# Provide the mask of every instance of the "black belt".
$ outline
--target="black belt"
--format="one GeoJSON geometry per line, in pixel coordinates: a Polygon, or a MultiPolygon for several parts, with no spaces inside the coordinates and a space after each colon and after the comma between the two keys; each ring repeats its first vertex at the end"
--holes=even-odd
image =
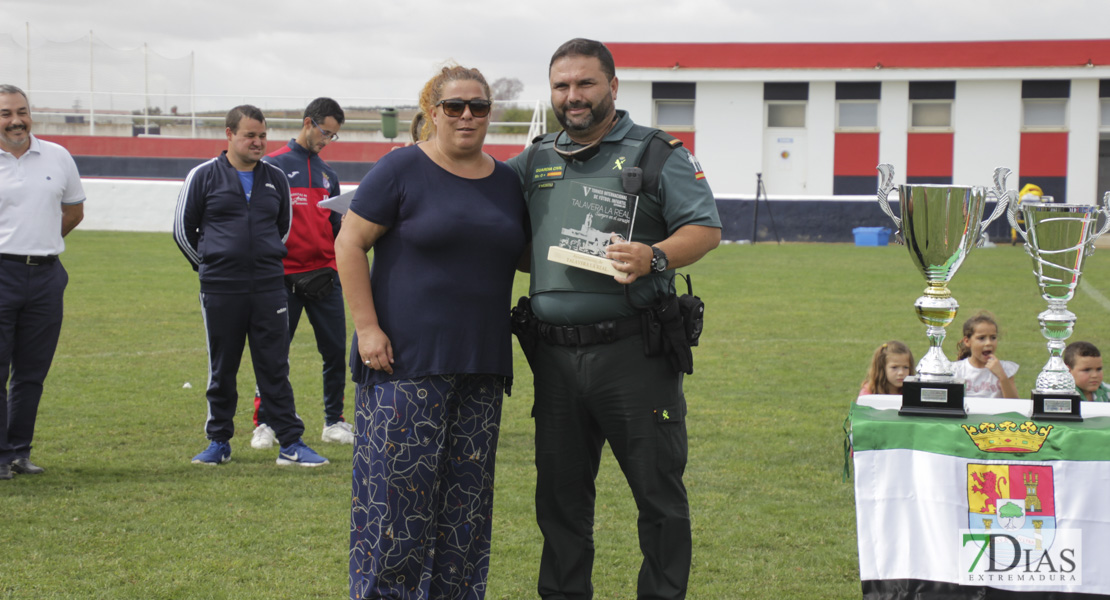
{"type": "Polygon", "coordinates": [[[642,320],[640,315],[618,319],[605,321],[587,325],[558,325],[537,321],[537,330],[541,338],[550,345],[569,346],[582,346],[609,343],[642,333],[642,320]]]}
{"type": "Polygon", "coordinates": [[[17,262],[32,266],[46,265],[54,263],[58,257],[54,255],[48,256],[32,256],[22,255],[0,254],[0,259],[17,262]]]}

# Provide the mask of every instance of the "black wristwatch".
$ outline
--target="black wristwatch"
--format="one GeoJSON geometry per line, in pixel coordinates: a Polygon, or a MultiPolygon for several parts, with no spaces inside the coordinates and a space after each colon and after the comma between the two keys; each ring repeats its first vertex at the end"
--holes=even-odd
{"type": "Polygon", "coordinates": [[[668,260],[666,254],[658,247],[653,246],[651,247],[653,255],[651,262],[651,273],[659,273],[665,271],[668,266],[668,260]]]}

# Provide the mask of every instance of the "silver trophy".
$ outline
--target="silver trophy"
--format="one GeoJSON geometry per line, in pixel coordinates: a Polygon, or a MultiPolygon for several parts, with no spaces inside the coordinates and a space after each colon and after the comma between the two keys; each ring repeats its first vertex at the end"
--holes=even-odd
{"type": "MultiPolygon", "coordinates": [[[[1033,391],[1035,404],[1044,403],[1044,413],[1050,416],[1054,413],[1078,415],[1078,403],[1063,401],[1070,395],[1078,399],[1074,380],[1062,358],[1067,340],[1073,331],[1077,316],[1066,308],[1072,298],[1081,276],[1085,258],[1094,252],[1094,241],[1110,229],[1110,218],[1106,219],[1102,227],[1096,230],[1096,224],[1100,213],[1105,217],[1110,214],[1110,191],[1102,198],[1102,206],[1043,203],[1013,203],[1008,212],[1009,223],[1025,239],[1025,248],[1033,261],[1033,272],[1048,309],[1037,315],[1042,334],[1048,341],[1049,360],[1037,377],[1033,391]],[[1024,228],[1018,220],[1019,211],[1024,217],[1024,228]]],[[[996,191],[1004,188],[1008,170],[996,182],[996,191]]]]}
{"type": "Polygon", "coordinates": [[[945,356],[942,349],[946,326],[954,320],[959,306],[946,286],[971,250],[986,240],[985,228],[1005,211],[1009,195],[1000,195],[995,210],[986,221],[981,221],[987,198],[987,188],[983,186],[933,185],[898,185],[901,218],[894,215],[887,197],[893,189],[894,168],[886,163],[877,167],[880,174],[878,200],[881,208],[893,221],[898,232],[896,239],[907,246],[912,260],[927,281],[927,288],[914,304],[918,319],[927,326],[926,334],[931,347],[917,365],[917,376],[908,378],[904,384],[903,412],[915,415],[925,411],[907,410],[910,405],[924,408],[932,414],[932,407],[951,412],[955,417],[963,414],[963,383],[956,378],[952,363],[945,356]]]}

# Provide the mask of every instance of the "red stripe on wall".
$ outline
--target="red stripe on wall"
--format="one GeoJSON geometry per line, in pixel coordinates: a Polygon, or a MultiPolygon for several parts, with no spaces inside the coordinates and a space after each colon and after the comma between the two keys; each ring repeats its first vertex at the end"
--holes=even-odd
{"type": "Polygon", "coordinates": [[[908,177],[951,177],[953,172],[953,151],[954,133],[909,133],[907,137],[907,160],[906,173],[908,177]]]}
{"type": "Polygon", "coordinates": [[[1048,40],[948,42],[858,43],[607,43],[619,68],[719,68],[742,69],[818,68],[941,68],[1073,66],[1110,64],[1110,40],[1048,40]]]}
{"type": "Polygon", "coordinates": [[[879,133],[836,133],[834,144],[834,159],[833,172],[834,176],[876,176],[876,168],[879,163],[879,133]]]}
{"type": "MultiPolygon", "coordinates": [[[[214,157],[227,148],[227,139],[192,139],[149,137],[110,137],[88,136],[47,135],[38,137],[61,145],[75,156],[108,156],[158,158],[185,158],[206,159],[214,157]]],[[[378,160],[394,147],[401,147],[403,143],[373,142],[335,142],[327,146],[320,155],[325,161],[346,162],[373,162],[378,160]]],[[[523,144],[486,144],[483,150],[498,160],[506,160],[522,152],[523,144]]],[[[267,142],[267,154],[286,146],[287,141],[272,141],[267,142]]]]}
{"type": "MultiPolygon", "coordinates": [[[[147,137],[111,137],[89,136],[45,135],[38,137],[63,145],[72,155],[89,156],[128,156],[158,158],[189,158],[204,159],[211,158],[227,148],[227,139],[190,139],[147,137]]],[[[268,143],[267,153],[279,148],[282,144],[268,143]]]]}
{"type": "Polygon", "coordinates": [[[1021,134],[1019,172],[1023,179],[1031,177],[1063,177],[1067,175],[1068,139],[1068,132],[1037,133],[1025,132],[1021,134]]]}

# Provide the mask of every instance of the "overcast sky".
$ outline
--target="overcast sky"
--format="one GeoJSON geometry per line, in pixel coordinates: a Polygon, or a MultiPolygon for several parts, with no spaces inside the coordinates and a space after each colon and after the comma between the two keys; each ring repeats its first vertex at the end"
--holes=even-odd
{"type": "Polygon", "coordinates": [[[446,60],[481,69],[489,81],[512,76],[525,83],[524,100],[546,99],[546,68],[551,52],[562,42],[576,36],[615,42],[787,42],[814,41],[918,41],[1110,38],[1110,0],[641,0],[634,2],[536,2],[529,0],[498,0],[390,2],[367,0],[190,0],[183,2],[120,0],[3,0],[0,4],[0,36],[11,36],[20,47],[26,44],[28,22],[32,50],[42,42],[86,39],[89,33],[118,48],[136,48],[146,43],[151,51],[172,59],[195,53],[196,92],[201,95],[330,97],[413,101],[424,81],[446,60]]]}

